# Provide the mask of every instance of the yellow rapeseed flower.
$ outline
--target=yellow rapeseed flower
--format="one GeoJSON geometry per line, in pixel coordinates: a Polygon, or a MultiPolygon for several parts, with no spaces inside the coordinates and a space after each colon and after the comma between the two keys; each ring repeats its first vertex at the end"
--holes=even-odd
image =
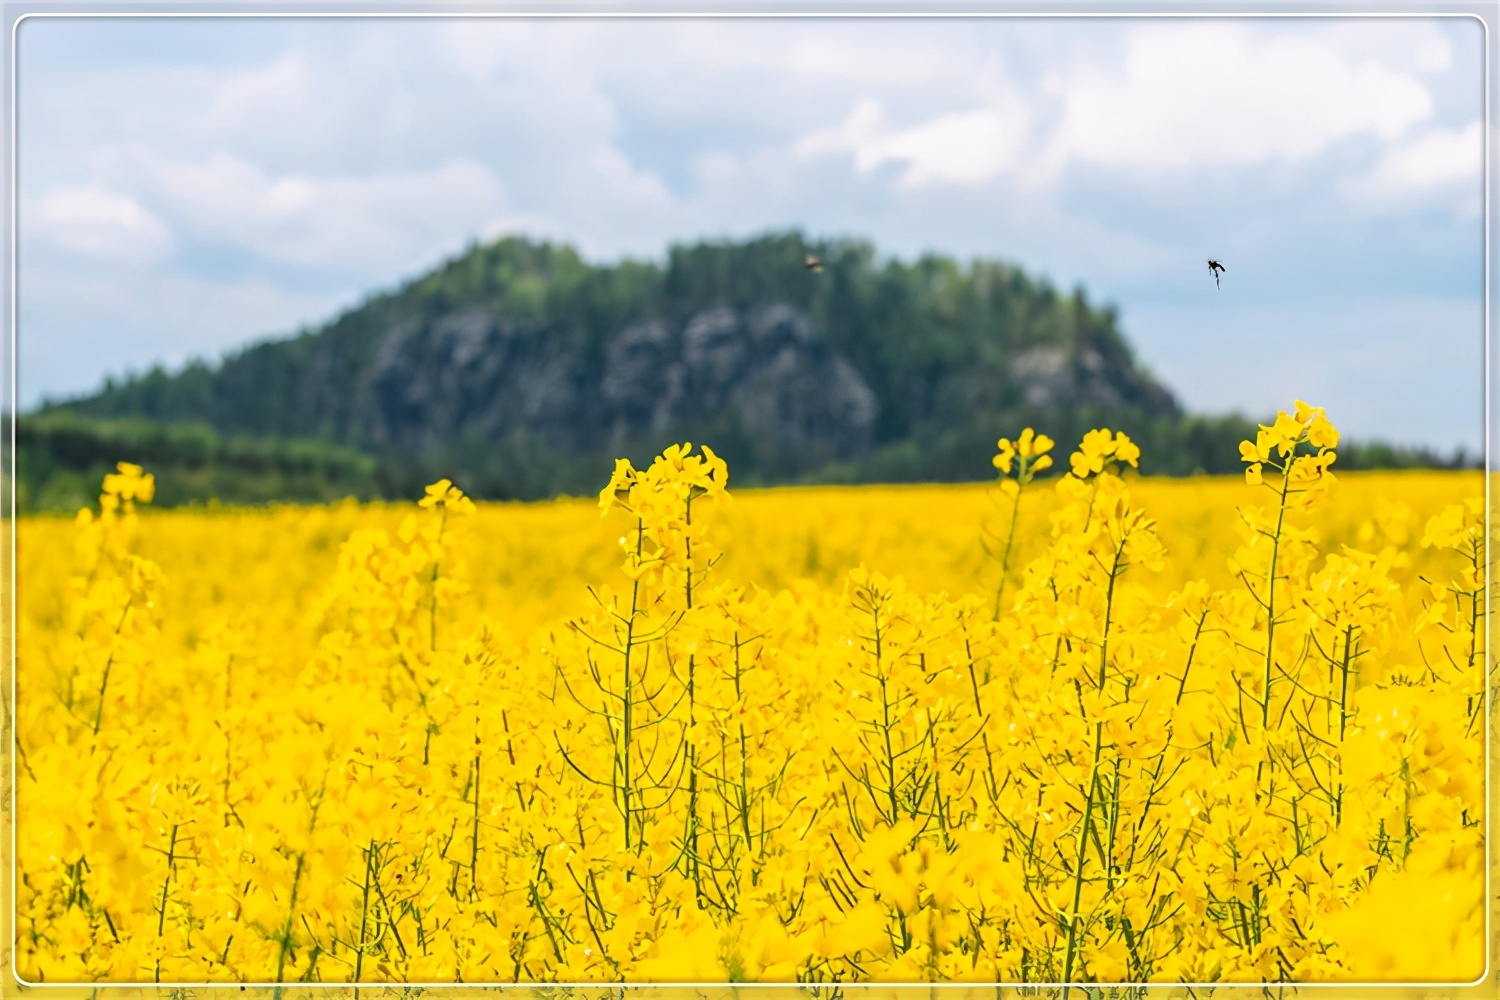
{"type": "Polygon", "coordinates": [[[1140,451],[1125,434],[1091,430],[1053,489],[1025,492],[1035,517],[1016,518],[1024,480],[1045,467],[1053,441],[1030,429],[997,445],[1012,520],[985,564],[972,537],[995,492],[989,486],[752,491],[727,508],[728,466],[709,449],[674,444],[642,471],[621,459],[598,501],[620,524],[602,529],[589,501],[474,506],[449,480],[433,484],[415,504],[125,513],[151,495],[144,469],[113,471],[100,512],[19,522],[15,965],[30,981],[466,983],[672,981],[1334,982],[1409,976],[1461,982],[1483,965],[1484,511],[1474,473],[1352,474],[1326,492],[1336,433],[1319,409],[1304,404],[1239,447],[1248,475],[1264,475],[1276,502],[1243,507],[1237,482],[1123,480],[1140,451]],[[1420,917],[1422,932],[1391,942],[1401,914],[1420,917]]]}

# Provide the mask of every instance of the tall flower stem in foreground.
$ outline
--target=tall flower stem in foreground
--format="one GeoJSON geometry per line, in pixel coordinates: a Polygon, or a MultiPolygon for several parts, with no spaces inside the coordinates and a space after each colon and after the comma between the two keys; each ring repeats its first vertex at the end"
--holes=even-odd
{"type": "Polygon", "coordinates": [[[1243,550],[1236,558],[1235,571],[1266,614],[1266,641],[1260,702],[1262,731],[1270,730],[1275,649],[1274,642],[1278,621],[1276,593],[1289,511],[1310,505],[1312,494],[1326,489],[1335,480],[1327,468],[1335,461],[1338,432],[1328,420],[1323,410],[1298,401],[1293,416],[1281,411],[1272,425],[1261,425],[1254,442],[1247,440],[1240,444],[1241,460],[1247,464],[1245,475],[1248,485],[1264,485],[1278,495],[1274,527],[1258,507],[1240,513],[1251,533],[1251,551],[1261,538],[1269,541],[1270,553],[1264,564],[1264,592],[1251,585],[1242,556],[1250,555],[1250,550],[1243,550]],[[1266,483],[1262,470],[1267,466],[1279,474],[1279,484],[1266,483]],[[1317,449],[1315,454],[1306,454],[1306,447],[1317,449]],[[1304,447],[1304,454],[1297,454],[1299,446],[1304,447]]]}
{"type": "Polygon", "coordinates": [[[1014,443],[1003,437],[997,442],[998,454],[992,458],[992,465],[1001,472],[1001,491],[1012,499],[1008,529],[1000,560],[1000,572],[996,590],[993,619],[997,621],[1001,615],[1019,517],[1019,505],[1022,492],[1037,474],[1052,466],[1052,458],[1047,454],[1055,443],[1045,435],[1037,435],[1032,428],[1026,427],[1014,443]],[[1014,467],[1015,477],[1009,477],[1014,467]]]}

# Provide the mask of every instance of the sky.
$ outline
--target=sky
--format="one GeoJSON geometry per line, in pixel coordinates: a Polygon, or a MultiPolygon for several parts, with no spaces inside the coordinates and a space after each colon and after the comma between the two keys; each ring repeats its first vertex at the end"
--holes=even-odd
{"type": "Polygon", "coordinates": [[[1090,18],[754,19],[27,19],[17,32],[19,405],[91,391],[105,379],[310,329],[462,252],[470,242],[514,234],[569,242],[592,262],[664,258],[669,244],[799,229],[814,238],[856,236],[903,260],[928,252],[1002,260],[1115,309],[1138,358],[1192,411],[1268,417],[1299,398],[1324,407],[1347,437],[1478,453],[1482,444],[1483,233],[1482,25],[1469,18],[1090,18]],[[1205,262],[1212,256],[1227,268],[1217,289],[1205,262]]]}

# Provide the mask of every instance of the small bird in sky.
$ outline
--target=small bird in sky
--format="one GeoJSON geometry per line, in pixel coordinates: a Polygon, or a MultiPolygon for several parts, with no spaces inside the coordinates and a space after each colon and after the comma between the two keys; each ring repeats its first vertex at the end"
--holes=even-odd
{"type": "Polygon", "coordinates": [[[1216,260],[1211,259],[1207,261],[1210,271],[1215,276],[1216,288],[1220,288],[1219,281],[1220,273],[1227,270],[1221,263],[1216,260]]]}
{"type": "Polygon", "coordinates": [[[808,254],[805,258],[804,265],[808,270],[817,273],[821,273],[824,268],[823,262],[818,257],[808,254]]]}

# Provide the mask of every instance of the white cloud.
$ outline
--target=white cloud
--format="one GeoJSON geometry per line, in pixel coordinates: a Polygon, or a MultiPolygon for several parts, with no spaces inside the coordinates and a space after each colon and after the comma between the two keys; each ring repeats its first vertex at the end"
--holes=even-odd
{"type": "Polygon", "coordinates": [[[880,103],[869,99],[859,103],[840,127],[808,135],[796,144],[795,151],[804,157],[830,152],[850,152],[858,171],[867,174],[889,162],[905,165],[897,184],[912,189],[936,181],[970,184],[991,180],[1012,167],[1025,139],[1030,117],[1020,102],[1010,102],[1008,107],[945,113],[911,128],[892,128],[886,124],[880,103]]]}
{"type": "Polygon", "coordinates": [[[1454,184],[1468,184],[1477,192],[1482,179],[1483,131],[1481,122],[1475,121],[1461,129],[1429,129],[1408,142],[1388,149],[1381,158],[1369,179],[1369,186],[1379,192],[1402,193],[1415,189],[1424,189],[1454,184]]]}
{"type": "Polygon", "coordinates": [[[539,36],[547,28],[544,24],[518,19],[495,19],[491,20],[453,20],[442,22],[443,39],[457,69],[475,82],[486,82],[500,71],[509,68],[515,61],[544,48],[556,49],[545,44],[539,36]]]}
{"type": "Polygon", "coordinates": [[[1226,163],[1250,164],[1278,157],[1294,161],[1314,156],[1341,138],[1366,133],[1391,142],[1433,114],[1433,101],[1425,84],[1410,73],[1393,70],[1376,57],[1357,58],[1318,34],[1288,33],[1265,35],[1238,24],[1218,22],[1207,24],[1160,24],[1132,30],[1126,36],[1122,63],[1114,72],[1083,68],[1066,88],[1065,111],[1047,156],[1054,169],[1073,159],[1138,168],[1177,169],[1226,163]]]}
{"type": "Polygon", "coordinates": [[[114,264],[146,265],[164,258],[173,248],[172,234],[164,223],[133,198],[90,186],[55,190],[40,201],[32,212],[23,212],[22,221],[25,231],[67,251],[114,264]]]}
{"type": "Polygon", "coordinates": [[[223,152],[200,162],[183,162],[138,149],[129,157],[144,189],[176,221],[185,238],[235,246],[270,262],[322,270],[362,272],[412,264],[451,245],[458,234],[475,235],[485,221],[507,206],[503,186],[485,166],[457,158],[430,170],[354,175],[272,174],[255,164],[223,152]]]}
{"type": "Polygon", "coordinates": [[[309,96],[309,72],[303,58],[295,53],[288,53],[269,65],[230,76],[216,88],[206,114],[209,125],[232,128],[248,120],[263,119],[269,114],[283,114],[307,103],[309,96]]]}
{"type": "Polygon", "coordinates": [[[977,53],[982,59],[984,46],[950,31],[933,31],[930,23],[909,22],[909,30],[892,31],[889,23],[849,21],[834,26],[809,24],[807,29],[789,32],[783,22],[687,22],[674,28],[675,55],[709,72],[753,73],[769,81],[784,81],[811,91],[841,84],[865,87],[881,85],[925,92],[962,88],[977,53]]]}
{"type": "Polygon", "coordinates": [[[800,156],[849,152],[858,171],[866,174],[890,162],[903,165],[896,182],[909,190],[936,181],[979,183],[1007,174],[1029,183],[1056,180],[1071,163],[1090,163],[1145,171],[1208,168],[1223,164],[1251,165],[1278,158],[1288,162],[1308,161],[1350,136],[1366,136],[1383,145],[1397,141],[1434,116],[1434,101],[1424,75],[1445,69],[1453,59],[1448,39],[1423,22],[1409,32],[1393,31],[1391,24],[1306,31],[1267,30],[1255,24],[1155,22],[1128,28],[1102,45],[1078,44],[1031,79],[1004,75],[994,55],[959,50],[943,75],[953,86],[925,103],[940,110],[903,127],[892,124],[874,75],[858,84],[865,93],[840,125],[812,130],[794,146],[800,156]]]}
{"type": "MultiPolygon", "coordinates": [[[[1438,19],[1403,19],[1395,21],[1379,18],[1339,18],[1326,25],[1324,36],[1329,43],[1352,59],[1361,60],[1373,58],[1398,71],[1414,71],[1427,74],[1444,72],[1454,64],[1454,54],[1451,36],[1444,31],[1443,22],[1438,19]]],[[[1477,34],[1483,30],[1477,21],[1469,21],[1467,26],[1477,34]]],[[[1463,25],[1463,21],[1447,23],[1463,25]]]]}

